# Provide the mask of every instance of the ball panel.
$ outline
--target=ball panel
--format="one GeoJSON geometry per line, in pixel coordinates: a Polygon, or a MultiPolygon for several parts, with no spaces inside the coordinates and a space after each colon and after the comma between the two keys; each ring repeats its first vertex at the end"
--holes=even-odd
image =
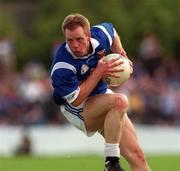
{"type": "Polygon", "coordinates": [[[124,69],[124,71],[123,72],[119,72],[115,75],[119,76],[119,78],[117,78],[109,76],[105,77],[105,80],[109,85],[114,86],[118,86],[122,84],[128,80],[130,76],[131,72],[131,68],[128,58],[124,57],[119,54],[113,53],[110,54],[106,56],[105,55],[105,60],[109,61],[110,60],[114,58],[116,59],[118,58],[119,60],[124,62],[125,63],[121,64],[120,65],[115,67],[115,68],[120,69],[124,69]]]}

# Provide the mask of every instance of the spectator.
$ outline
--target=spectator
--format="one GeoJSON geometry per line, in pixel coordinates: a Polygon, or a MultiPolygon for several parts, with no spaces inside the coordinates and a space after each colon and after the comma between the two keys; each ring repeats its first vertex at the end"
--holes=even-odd
{"type": "Polygon", "coordinates": [[[157,38],[153,32],[148,32],[146,33],[145,33],[144,37],[140,45],[139,54],[140,52],[140,57],[145,67],[150,75],[153,75],[154,73],[154,71],[161,63],[162,52],[160,44],[157,38]]]}

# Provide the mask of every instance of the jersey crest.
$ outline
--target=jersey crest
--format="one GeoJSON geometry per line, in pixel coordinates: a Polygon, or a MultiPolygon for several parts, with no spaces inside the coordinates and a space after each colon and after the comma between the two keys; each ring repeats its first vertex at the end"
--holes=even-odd
{"type": "Polygon", "coordinates": [[[83,64],[81,68],[81,75],[85,74],[89,69],[89,66],[87,64],[83,64]]]}

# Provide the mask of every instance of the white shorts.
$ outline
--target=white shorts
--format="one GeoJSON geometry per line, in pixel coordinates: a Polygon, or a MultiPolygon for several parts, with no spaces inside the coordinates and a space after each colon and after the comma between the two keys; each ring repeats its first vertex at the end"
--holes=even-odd
{"type": "MultiPolygon", "coordinates": [[[[84,120],[81,114],[83,111],[83,107],[86,100],[78,106],[76,107],[72,105],[67,103],[63,105],[60,106],[60,109],[63,114],[70,123],[77,128],[82,131],[88,136],[92,136],[95,132],[87,132],[86,128],[85,127],[84,120]]],[[[109,89],[108,88],[106,94],[113,94],[113,91],[109,89]]]]}

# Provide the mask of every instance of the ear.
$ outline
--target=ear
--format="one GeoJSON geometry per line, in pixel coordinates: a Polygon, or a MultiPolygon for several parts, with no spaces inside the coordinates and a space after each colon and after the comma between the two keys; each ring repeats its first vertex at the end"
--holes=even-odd
{"type": "Polygon", "coordinates": [[[87,36],[88,36],[90,40],[91,36],[91,32],[89,32],[91,31],[87,32],[87,36]]]}

